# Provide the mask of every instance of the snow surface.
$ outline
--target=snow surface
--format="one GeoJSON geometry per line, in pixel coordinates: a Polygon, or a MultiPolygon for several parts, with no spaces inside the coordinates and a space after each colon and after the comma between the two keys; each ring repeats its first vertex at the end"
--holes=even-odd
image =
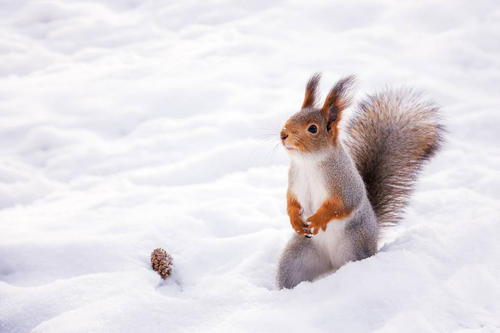
{"type": "Polygon", "coordinates": [[[117,1],[49,1],[1,0],[0,13],[0,332],[323,332],[500,332],[500,6],[496,0],[400,1],[391,0],[319,1],[117,1]],[[387,84],[415,86],[440,104],[448,131],[446,148],[425,169],[403,223],[387,232],[377,256],[347,264],[335,273],[313,283],[303,283],[293,290],[276,290],[274,278],[279,253],[293,232],[284,211],[288,160],[277,140],[281,124],[301,105],[305,81],[315,71],[323,71],[322,96],[342,74],[358,74],[358,98],[387,84]],[[165,248],[174,256],[175,274],[164,282],[150,268],[149,255],[156,246],[165,248]]]}

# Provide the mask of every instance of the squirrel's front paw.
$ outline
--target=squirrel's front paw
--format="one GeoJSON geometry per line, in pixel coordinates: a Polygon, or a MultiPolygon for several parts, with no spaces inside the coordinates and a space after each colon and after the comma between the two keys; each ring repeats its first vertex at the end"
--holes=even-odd
{"type": "Polygon", "coordinates": [[[315,214],[311,216],[306,220],[307,227],[309,231],[312,235],[315,235],[321,230],[325,231],[327,225],[329,221],[328,219],[324,219],[321,215],[315,214]]]}
{"type": "Polygon", "coordinates": [[[291,224],[296,233],[300,235],[300,236],[304,236],[309,238],[313,235],[312,234],[310,230],[307,226],[306,224],[300,216],[297,217],[293,219],[290,219],[291,224]]]}

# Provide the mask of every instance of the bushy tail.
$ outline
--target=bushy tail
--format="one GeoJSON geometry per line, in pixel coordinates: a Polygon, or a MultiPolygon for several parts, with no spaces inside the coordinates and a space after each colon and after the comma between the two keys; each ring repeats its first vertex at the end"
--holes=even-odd
{"type": "Polygon", "coordinates": [[[370,201],[377,217],[379,225],[391,225],[397,223],[401,216],[402,210],[407,204],[418,174],[424,162],[430,159],[440,148],[444,129],[439,123],[437,106],[421,100],[421,96],[409,90],[388,91],[367,97],[359,106],[355,116],[347,124],[348,137],[346,143],[353,159],[365,183],[370,201]]]}

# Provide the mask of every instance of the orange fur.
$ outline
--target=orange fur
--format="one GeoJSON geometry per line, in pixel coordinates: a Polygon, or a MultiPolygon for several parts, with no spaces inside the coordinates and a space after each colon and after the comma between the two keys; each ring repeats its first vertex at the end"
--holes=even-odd
{"type": "Polygon", "coordinates": [[[287,195],[287,212],[289,216],[291,224],[293,228],[299,235],[303,236],[307,233],[307,228],[305,223],[300,213],[301,209],[300,204],[294,196],[288,190],[287,195]]]}
{"type": "Polygon", "coordinates": [[[324,202],[320,208],[316,211],[317,212],[306,220],[311,223],[308,226],[312,233],[313,234],[317,234],[321,228],[321,230],[325,231],[328,223],[334,219],[342,219],[350,215],[353,209],[345,207],[343,202],[341,198],[330,198],[324,202]]]}

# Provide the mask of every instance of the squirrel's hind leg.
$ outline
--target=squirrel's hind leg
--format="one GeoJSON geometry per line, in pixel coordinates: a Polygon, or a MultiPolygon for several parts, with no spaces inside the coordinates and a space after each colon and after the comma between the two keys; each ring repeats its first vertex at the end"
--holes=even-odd
{"type": "Polygon", "coordinates": [[[280,258],[277,277],[277,284],[279,289],[286,288],[292,288],[303,281],[311,281],[332,269],[330,261],[327,257],[321,254],[315,247],[311,239],[295,235],[294,235],[287,244],[280,258]]]}

